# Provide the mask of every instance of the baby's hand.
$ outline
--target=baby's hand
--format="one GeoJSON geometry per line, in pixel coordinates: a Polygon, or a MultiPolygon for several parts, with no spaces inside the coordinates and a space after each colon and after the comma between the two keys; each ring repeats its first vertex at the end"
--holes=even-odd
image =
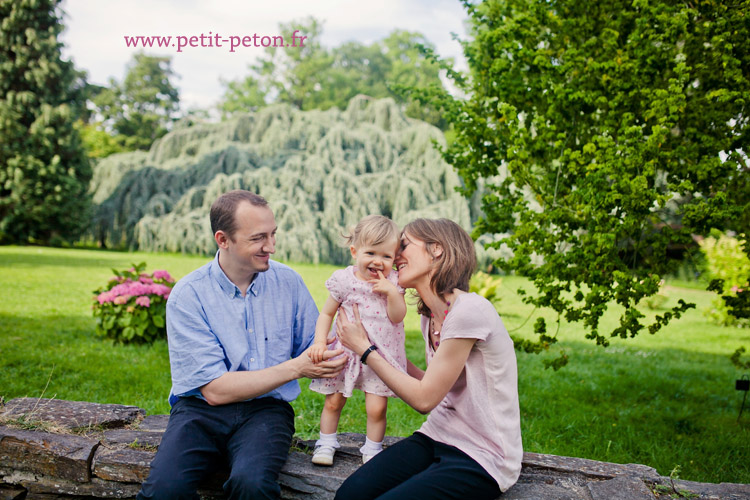
{"type": "Polygon", "coordinates": [[[315,343],[309,348],[308,355],[313,363],[318,363],[323,361],[323,355],[327,349],[326,343],[321,344],[315,343]]]}
{"type": "Polygon", "coordinates": [[[397,287],[383,275],[382,271],[378,271],[379,279],[368,280],[369,283],[373,284],[373,292],[381,294],[386,295],[386,296],[392,293],[398,293],[397,287]]]}

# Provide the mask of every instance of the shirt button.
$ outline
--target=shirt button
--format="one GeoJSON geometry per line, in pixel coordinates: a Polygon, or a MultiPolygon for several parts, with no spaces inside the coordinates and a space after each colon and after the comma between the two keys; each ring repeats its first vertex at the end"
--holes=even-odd
{"type": "Polygon", "coordinates": [[[251,363],[252,362],[255,362],[255,358],[250,358],[251,363]]]}
{"type": "Polygon", "coordinates": [[[251,327],[249,330],[248,328],[248,332],[252,334],[253,333],[253,329],[251,327]]]}

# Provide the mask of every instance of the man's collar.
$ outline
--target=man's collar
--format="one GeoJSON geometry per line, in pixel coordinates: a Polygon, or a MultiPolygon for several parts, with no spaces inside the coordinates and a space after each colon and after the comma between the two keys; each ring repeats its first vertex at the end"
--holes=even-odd
{"type": "Polygon", "coordinates": [[[257,296],[260,290],[260,283],[262,279],[261,276],[264,273],[256,272],[248,288],[248,293],[250,293],[254,296],[257,296]]]}
{"type": "Polygon", "coordinates": [[[238,288],[226,275],[219,263],[219,252],[218,250],[211,264],[210,271],[212,278],[216,280],[224,293],[231,297],[235,295],[239,292],[238,288]]]}
{"type": "MultiPolygon", "coordinates": [[[[217,281],[223,292],[227,294],[229,297],[233,297],[238,294],[241,296],[242,294],[241,290],[229,279],[219,263],[219,252],[218,250],[211,264],[211,274],[217,281]]],[[[253,296],[257,296],[260,291],[263,273],[257,272],[254,276],[247,290],[247,292],[252,294],[253,296]]]]}

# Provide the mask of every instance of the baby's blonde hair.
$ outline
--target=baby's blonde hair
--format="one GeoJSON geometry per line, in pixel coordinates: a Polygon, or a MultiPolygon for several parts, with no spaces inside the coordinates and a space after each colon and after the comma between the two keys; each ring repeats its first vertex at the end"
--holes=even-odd
{"type": "Polygon", "coordinates": [[[345,235],[346,244],[358,248],[364,245],[379,245],[391,239],[398,241],[400,238],[400,229],[392,220],[387,217],[380,215],[369,215],[360,220],[349,235],[345,235]]]}

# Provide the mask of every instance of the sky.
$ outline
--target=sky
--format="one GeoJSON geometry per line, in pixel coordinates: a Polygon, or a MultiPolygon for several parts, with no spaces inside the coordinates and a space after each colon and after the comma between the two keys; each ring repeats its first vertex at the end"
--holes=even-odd
{"type": "Polygon", "coordinates": [[[248,75],[248,66],[264,51],[262,47],[237,47],[234,52],[230,52],[231,38],[257,35],[255,42],[262,43],[262,37],[280,35],[279,24],[303,19],[312,16],[323,22],[322,45],[331,48],[351,40],[367,44],[383,38],[396,29],[421,32],[434,45],[441,56],[455,58],[458,68],[465,68],[460,44],[452,38],[451,32],[465,39],[465,22],[468,16],[458,0],[381,0],[375,2],[332,0],[222,0],[216,1],[186,0],[63,0],[65,30],[61,37],[64,57],[73,60],[77,69],[87,70],[90,83],[105,85],[111,77],[122,82],[126,71],[126,66],[136,52],[143,49],[126,46],[125,36],[172,36],[172,43],[188,42],[180,53],[176,47],[151,48],[144,51],[149,55],[172,56],[172,69],[179,77],[172,82],[180,90],[182,110],[214,107],[224,91],[219,79],[234,80],[248,75]],[[213,47],[189,46],[190,37],[195,35],[194,46],[202,42],[205,46],[211,43],[213,47]],[[217,34],[228,41],[217,47],[214,42],[217,34]]]}

